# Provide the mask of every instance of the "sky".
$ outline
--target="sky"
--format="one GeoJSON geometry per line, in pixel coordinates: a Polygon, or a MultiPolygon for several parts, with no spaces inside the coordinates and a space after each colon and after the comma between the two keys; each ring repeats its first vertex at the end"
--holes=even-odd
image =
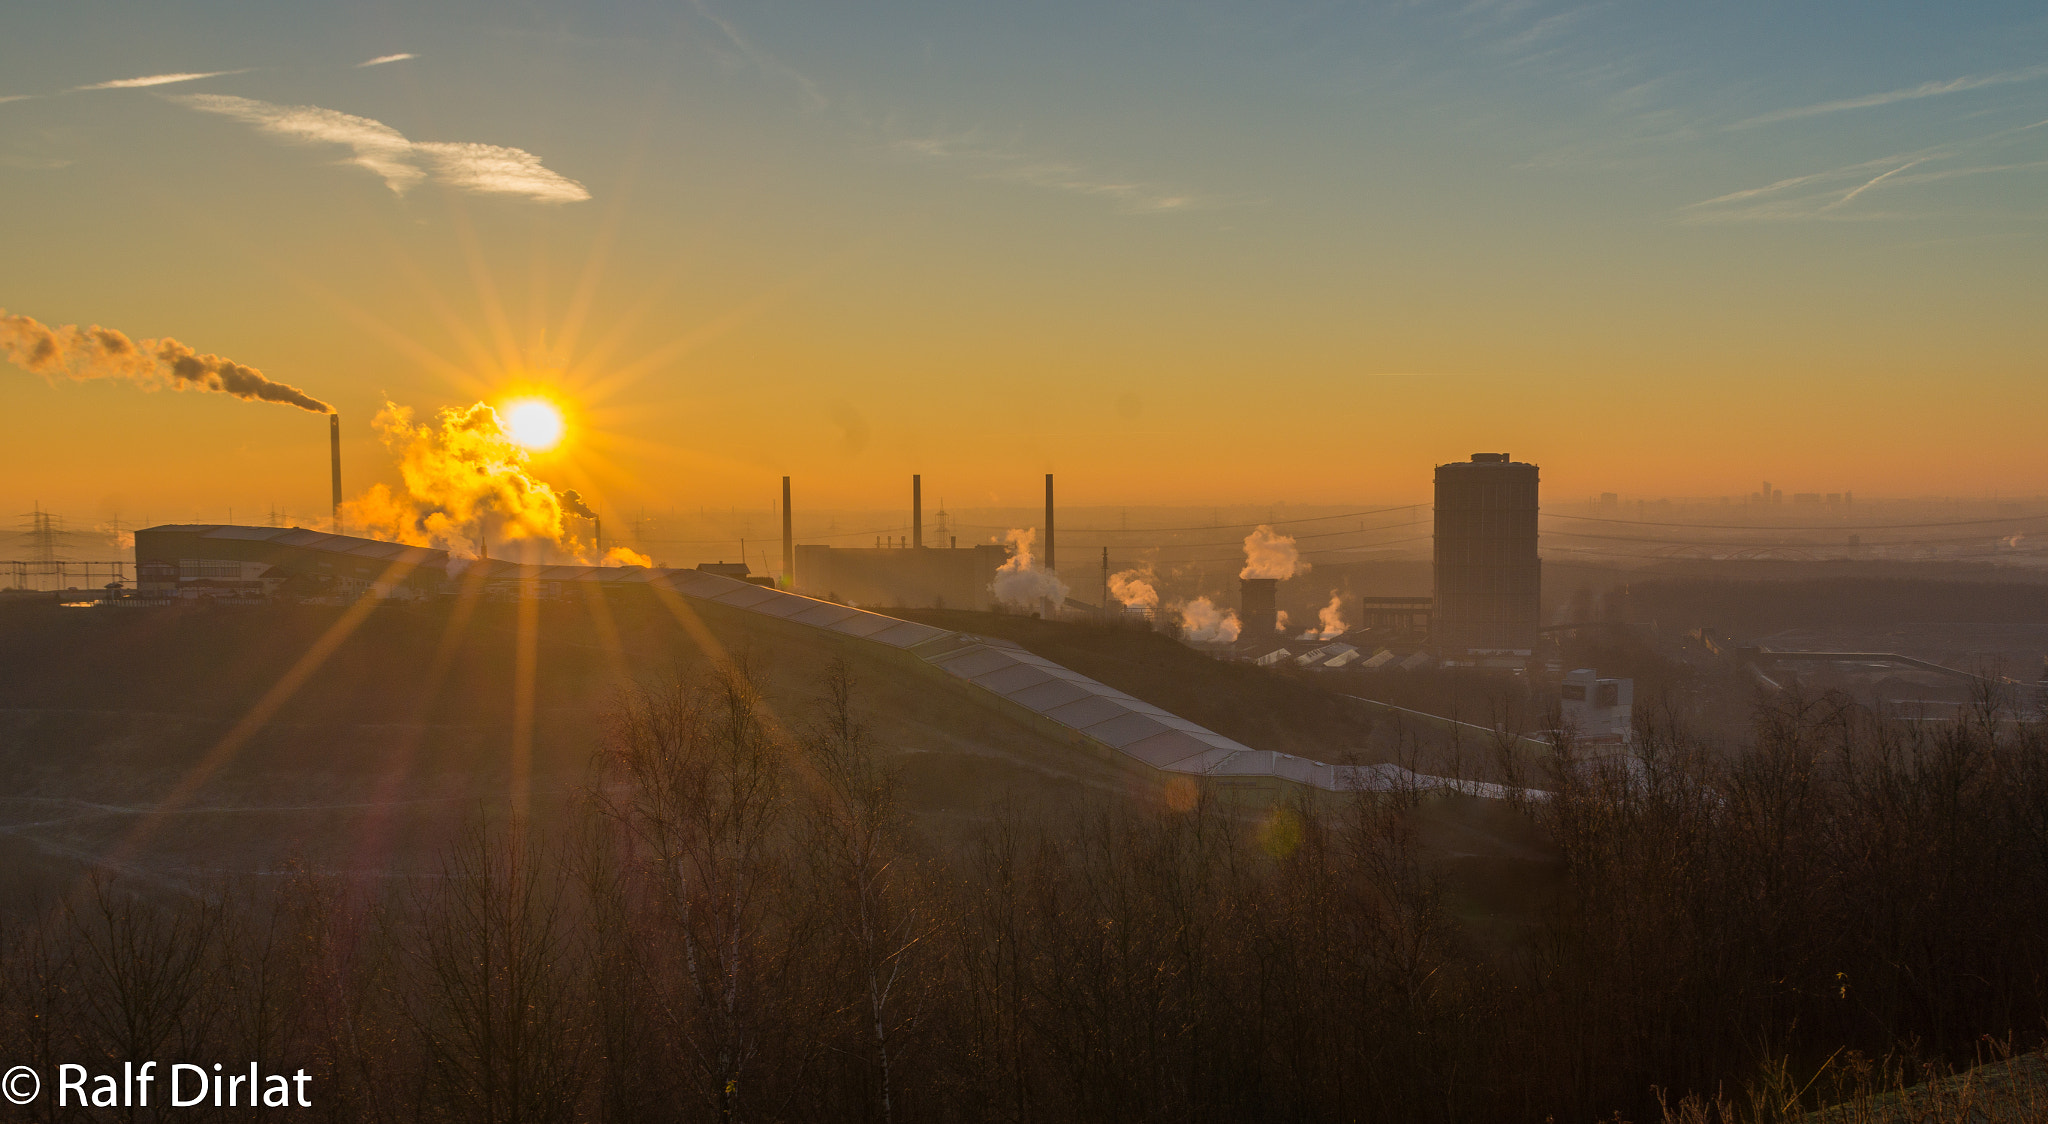
{"type": "MultiPolygon", "coordinates": [[[[2048,492],[2048,8],[2016,4],[1086,3],[198,4],[14,3],[0,18],[0,200],[9,216],[0,308],[50,324],[97,324],[223,356],[334,405],[343,420],[349,493],[397,478],[370,420],[389,401],[418,414],[539,391],[564,404],[571,435],[533,471],[608,510],[769,505],[785,473],[817,507],[886,505],[913,471],[957,504],[1028,504],[1049,470],[1074,504],[1408,502],[1428,496],[1431,465],[1497,449],[1541,464],[1549,494],[1746,495],[1767,478],[1786,491],[1980,495],[2048,492]]],[[[285,405],[43,376],[0,368],[0,499],[90,523],[326,512],[326,419],[285,405]]]]}

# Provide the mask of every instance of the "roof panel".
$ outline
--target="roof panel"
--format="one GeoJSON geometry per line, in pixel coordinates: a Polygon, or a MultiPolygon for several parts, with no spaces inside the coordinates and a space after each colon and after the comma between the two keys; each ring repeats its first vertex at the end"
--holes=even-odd
{"type": "Polygon", "coordinates": [[[857,611],[855,615],[828,626],[830,630],[848,635],[865,638],[887,629],[894,623],[894,619],[857,611]]]}
{"type": "Polygon", "coordinates": [[[1126,711],[1083,729],[1090,737],[1121,749],[1160,733],[1172,732],[1178,737],[1192,741],[1185,732],[1171,729],[1151,716],[1126,711]]]}
{"type": "Polygon", "coordinates": [[[930,626],[908,621],[900,621],[891,627],[873,635],[870,639],[899,648],[908,648],[945,635],[944,631],[930,626]]]}
{"type": "Polygon", "coordinates": [[[1159,768],[1166,768],[1206,754],[1220,755],[1225,752],[1216,750],[1177,731],[1164,731],[1138,740],[1123,748],[1123,752],[1149,765],[1159,768]]]}
{"type": "Polygon", "coordinates": [[[212,527],[203,533],[203,537],[220,539],[270,541],[285,533],[285,529],[261,526],[221,525],[212,527]]]}
{"type": "Polygon", "coordinates": [[[852,617],[859,615],[859,610],[829,602],[816,601],[789,619],[800,623],[823,628],[852,617]]]}
{"type": "Polygon", "coordinates": [[[1025,664],[1017,663],[997,668],[972,679],[975,684],[1005,696],[1009,696],[1023,689],[1051,681],[1055,678],[1047,673],[1045,669],[1025,664]]]}
{"type": "Polygon", "coordinates": [[[972,678],[1003,667],[1018,666],[1011,652],[982,647],[966,649],[956,654],[950,654],[933,661],[950,673],[963,678],[972,678]]]}
{"type": "Polygon", "coordinates": [[[1083,685],[1067,680],[1053,679],[1019,691],[1009,696],[1010,700],[1042,714],[1047,714],[1054,708],[1083,699],[1098,697],[1087,691],[1083,685]]]}
{"type": "Polygon", "coordinates": [[[709,597],[710,600],[735,607],[748,608],[784,596],[777,591],[759,586],[743,583],[740,588],[719,592],[709,597]]]}
{"type": "Polygon", "coordinates": [[[1086,696],[1060,705],[1055,708],[1042,711],[1046,716],[1064,724],[1083,730],[1111,719],[1132,713],[1116,701],[1099,696],[1086,696]]]}

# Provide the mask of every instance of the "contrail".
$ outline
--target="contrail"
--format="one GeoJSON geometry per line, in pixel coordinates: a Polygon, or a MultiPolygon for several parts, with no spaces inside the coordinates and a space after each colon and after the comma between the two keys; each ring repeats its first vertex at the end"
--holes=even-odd
{"type": "Polygon", "coordinates": [[[0,346],[15,365],[47,377],[62,376],[77,380],[118,377],[147,386],[216,391],[247,400],[279,403],[318,413],[333,413],[332,407],[295,387],[272,380],[258,370],[213,354],[202,354],[174,338],[134,341],[120,331],[95,325],[85,328],[74,325],[51,327],[26,316],[10,315],[0,308],[0,346]]]}

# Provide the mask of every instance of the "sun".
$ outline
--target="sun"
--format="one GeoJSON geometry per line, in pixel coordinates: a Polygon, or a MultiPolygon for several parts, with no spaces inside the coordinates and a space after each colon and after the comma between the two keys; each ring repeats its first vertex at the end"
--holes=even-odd
{"type": "Polygon", "coordinates": [[[553,448],[561,441],[565,430],[565,421],[559,409],[549,402],[539,399],[522,399],[507,404],[502,415],[504,428],[508,437],[517,444],[531,451],[542,452],[553,448]]]}

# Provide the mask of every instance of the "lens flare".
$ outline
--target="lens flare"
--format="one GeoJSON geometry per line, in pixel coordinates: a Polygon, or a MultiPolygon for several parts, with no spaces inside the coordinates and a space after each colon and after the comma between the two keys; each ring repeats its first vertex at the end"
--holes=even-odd
{"type": "Polygon", "coordinates": [[[553,404],[540,399],[525,399],[508,404],[503,413],[503,425],[510,439],[528,450],[539,452],[551,449],[561,441],[565,430],[565,423],[561,413],[553,404]]]}

